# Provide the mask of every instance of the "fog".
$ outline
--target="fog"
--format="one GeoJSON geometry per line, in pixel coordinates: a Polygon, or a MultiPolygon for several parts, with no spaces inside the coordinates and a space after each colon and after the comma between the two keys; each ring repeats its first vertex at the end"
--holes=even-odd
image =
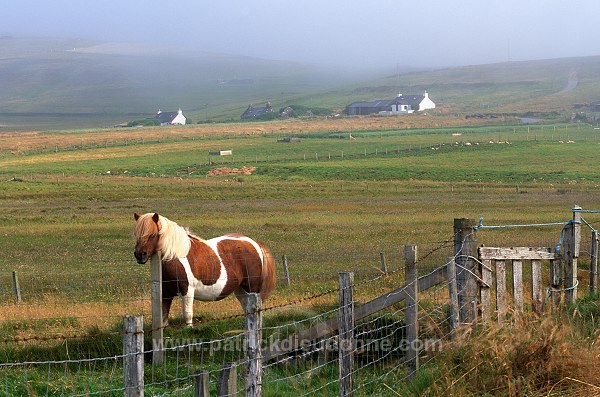
{"type": "Polygon", "coordinates": [[[228,1],[181,0],[177,1],[139,0],[94,0],[7,0],[9,4],[3,4],[0,35],[78,38],[106,41],[133,42],[190,51],[204,51],[327,65],[350,69],[372,67],[392,69],[399,66],[434,67],[593,55],[599,55],[597,19],[600,14],[600,1],[519,0],[415,1],[381,0],[377,1],[333,0],[270,1],[266,0],[228,1]]]}

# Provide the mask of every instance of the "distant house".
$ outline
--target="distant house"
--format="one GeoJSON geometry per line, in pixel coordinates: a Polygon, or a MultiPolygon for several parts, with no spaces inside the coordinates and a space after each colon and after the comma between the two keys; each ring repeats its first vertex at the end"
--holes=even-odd
{"type": "Polygon", "coordinates": [[[178,112],[162,112],[160,109],[157,113],[155,117],[160,121],[160,125],[186,125],[186,118],[183,114],[181,109],[179,109],[178,112]]]}
{"type": "Polygon", "coordinates": [[[409,114],[417,111],[421,111],[435,108],[435,103],[429,98],[429,94],[425,91],[423,95],[404,95],[400,93],[393,100],[380,100],[369,102],[354,102],[346,107],[346,114],[351,115],[388,114],[409,114]]]}
{"type": "Polygon", "coordinates": [[[249,120],[259,118],[265,114],[273,112],[272,104],[269,101],[265,106],[259,107],[254,107],[251,103],[241,116],[241,119],[245,120],[249,120]]]}

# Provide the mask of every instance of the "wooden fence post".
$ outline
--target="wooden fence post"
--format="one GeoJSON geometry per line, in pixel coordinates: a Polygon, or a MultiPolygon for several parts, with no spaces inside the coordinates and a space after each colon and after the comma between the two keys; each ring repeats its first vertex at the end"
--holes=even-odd
{"type": "Polygon", "coordinates": [[[406,303],[407,345],[408,346],[406,359],[407,361],[407,379],[413,379],[419,367],[419,353],[418,348],[419,344],[418,327],[418,277],[416,264],[417,260],[417,247],[413,245],[405,245],[405,276],[407,296],[406,303]]]}
{"type": "Polygon", "coordinates": [[[194,375],[195,376],[194,387],[194,397],[210,397],[209,386],[209,373],[205,371],[196,371],[194,375]]]}
{"type": "Polygon", "coordinates": [[[245,327],[245,353],[247,361],[245,387],[245,396],[250,397],[260,397],[262,393],[262,350],[261,346],[262,340],[262,322],[261,299],[259,295],[255,293],[251,293],[246,297],[244,329],[245,327]]]}
{"type": "Polygon", "coordinates": [[[383,274],[387,275],[388,272],[386,263],[385,254],[382,252],[380,255],[381,269],[383,273],[383,274]]]}
{"type": "Polygon", "coordinates": [[[477,314],[473,311],[474,305],[477,301],[478,289],[478,285],[476,276],[478,272],[476,263],[473,259],[477,252],[475,230],[476,222],[470,219],[462,218],[454,218],[454,252],[456,260],[456,271],[460,319],[460,323],[474,323],[477,314]]]}
{"type": "Polygon", "coordinates": [[[237,394],[237,368],[235,363],[229,362],[225,362],[222,367],[222,372],[217,384],[218,396],[221,397],[232,396],[237,394]]]}
{"type": "Polygon", "coordinates": [[[557,311],[560,305],[561,298],[562,278],[562,260],[558,258],[551,261],[550,268],[550,300],[552,311],[555,312],[557,311]]]}
{"type": "Polygon", "coordinates": [[[290,279],[288,267],[287,257],[288,256],[284,255],[282,257],[283,266],[284,278],[286,286],[290,287],[290,279]]]}
{"type": "Polygon", "coordinates": [[[581,207],[575,206],[573,209],[573,221],[565,231],[564,238],[567,238],[567,243],[564,244],[565,276],[564,284],[565,294],[565,301],[567,304],[571,304],[575,302],[577,298],[577,271],[580,242],[581,216],[581,207]]]}
{"type": "Polygon", "coordinates": [[[152,342],[153,348],[152,361],[153,365],[158,365],[162,364],[164,358],[163,341],[163,331],[164,325],[163,321],[162,300],[162,271],[161,258],[159,254],[155,253],[151,259],[151,288],[152,310],[152,342]]]}
{"type": "Polygon", "coordinates": [[[340,397],[353,396],[353,368],[354,348],[355,344],[354,339],[354,299],[353,295],[354,281],[354,274],[350,272],[339,273],[339,308],[338,319],[339,337],[338,341],[339,351],[339,381],[340,385],[339,392],[340,397]]]}
{"type": "Polygon", "coordinates": [[[459,313],[458,296],[457,286],[456,279],[456,273],[455,258],[451,257],[448,262],[446,270],[447,274],[448,282],[449,297],[450,301],[450,316],[451,326],[453,331],[457,329],[460,323],[459,313]]]}
{"type": "Polygon", "coordinates": [[[21,296],[21,292],[17,274],[16,270],[12,272],[13,289],[15,296],[15,302],[19,304],[22,300],[21,296]]]}
{"type": "Polygon", "coordinates": [[[123,322],[123,361],[124,397],[143,397],[144,395],[143,340],[143,316],[125,316],[123,322]]]}
{"type": "Polygon", "coordinates": [[[598,234],[597,230],[593,230],[592,233],[591,256],[590,267],[590,293],[595,294],[598,290],[598,234]]]}

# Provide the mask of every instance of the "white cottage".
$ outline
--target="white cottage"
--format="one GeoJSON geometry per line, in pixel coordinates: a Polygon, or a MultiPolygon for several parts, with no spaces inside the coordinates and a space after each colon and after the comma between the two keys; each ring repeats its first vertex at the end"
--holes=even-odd
{"type": "Polygon", "coordinates": [[[186,118],[183,114],[181,109],[179,109],[178,112],[162,112],[160,109],[157,113],[156,118],[158,118],[160,122],[160,125],[186,125],[186,118]]]}
{"type": "Polygon", "coordinates": [[[387,114],[409,114],[417,111],[421,111],[429,109],[434,109],[436,106],[434,102],[429,98],[429,94],[425,91],[423,95],[404,95],[400,92],[395,99],[389,100],[381,100],[370,102],[356,102],[351,104],[346,107],[346,114],[351,115],[387,114]]]}
{"type": "Polygon", "coordinates": [[[429,109],[434,109],[436,105],[429,97],[429,96],[426,90],[423,95],[409,95],[405,96],[400,93],[398,95],[391,105],[391,114],[409,113],[413,113],[415,111],[421,111],[429,109]]]}

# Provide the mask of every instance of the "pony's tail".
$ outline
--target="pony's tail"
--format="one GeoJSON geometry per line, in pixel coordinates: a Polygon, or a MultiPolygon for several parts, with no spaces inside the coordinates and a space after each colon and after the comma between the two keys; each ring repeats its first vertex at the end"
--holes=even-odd
{"type": "Polygon", "coordinates": [[[260,291],[260,296],[263,301],[267,299],[273,290],[275,286],[276,275],[275,272],[275,261],[269,250],[261,243],[259,241],[258,244],[262,251],[263,255],[262,281],[260,291]]]}

